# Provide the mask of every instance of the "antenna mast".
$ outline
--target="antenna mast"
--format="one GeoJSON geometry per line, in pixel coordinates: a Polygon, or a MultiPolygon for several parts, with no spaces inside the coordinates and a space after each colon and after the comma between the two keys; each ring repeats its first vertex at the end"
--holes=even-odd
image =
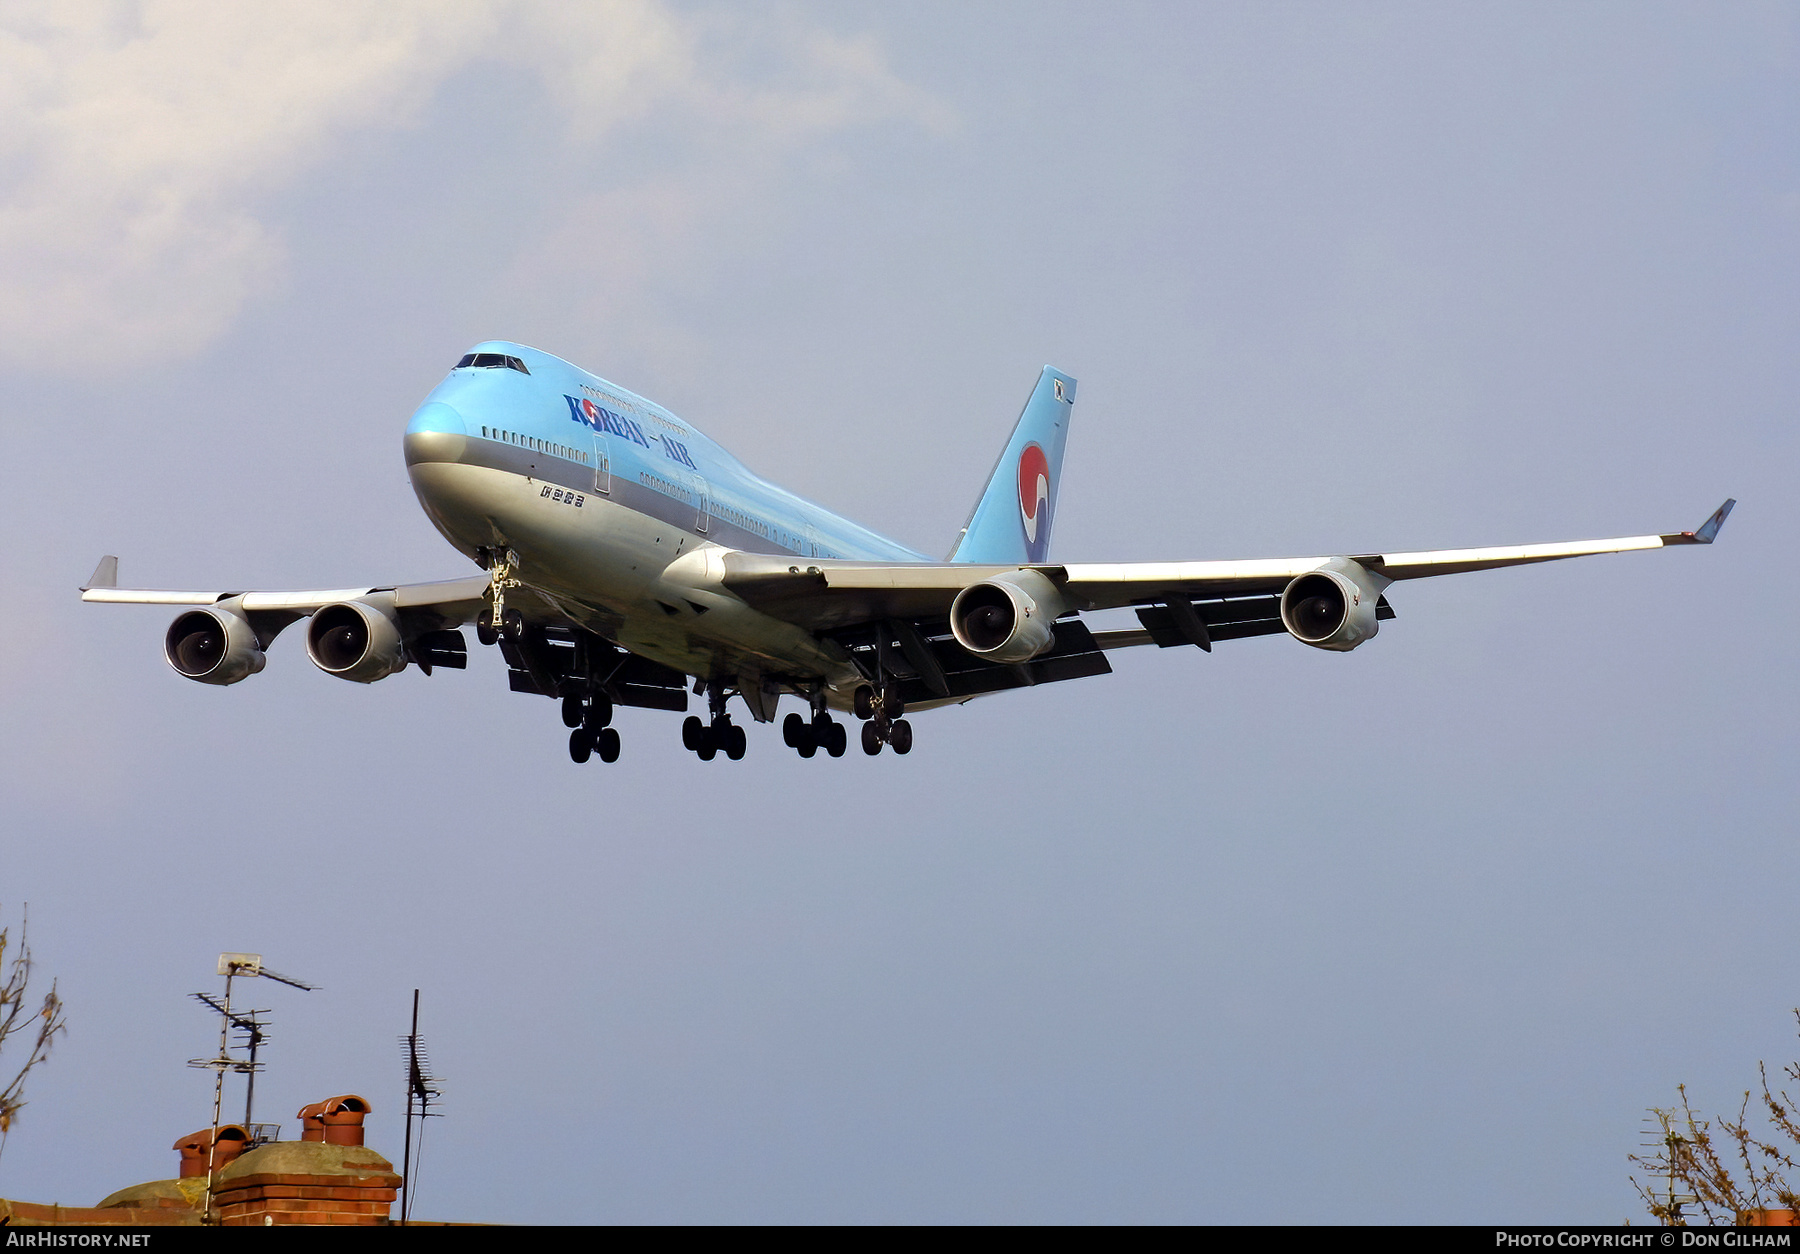
{"type": "Polygon", "coordinates": [[[434,1115],[429,1105],[443,1094],[431,1072],[423,1038],[418,1032],[419,990],[415,988],[413,997],[411,1033],[399,1039],[407,1066],[407,1095],[405,1145],[403,1161],[401,1223],[403,1227],[408,1223],[414,1194],[412,1142],[415,1113],[419,1120],[421,1157],[425,1119],[434,1115]]]}
{"type": "Polygon", "coordinates": [[[212,1117],[212,1139],[208,1149],[208,1172],[203,1214],[204,1221],[213,1222],[212,1197],[215,1180],[218,1133],[222,1117],[223,1078],[227,1070],[247,1075],[245,1131],[250,1131],[255,1073],[263,1067],[256,1057],[260,1045],[267,1039],[261,1017],[271,1012],[266,1010],[233,1011],[231,1004],[233,978],[262,976],[304,991],[315,991],[315,987],[299,980],[277,974],[263,967],[261,954],[221,953],[216,972],[225,978],[223,999],[196,992],[193,997],[220,1015],[220,1033],[218,1051],[215,1057],[189,1060],[188,1066],[215,1072],[215,1089],[212,1117]],[[229,1032],[235,1028],[247,1034],[248,1060],[232,1056],[229,1032]]]}

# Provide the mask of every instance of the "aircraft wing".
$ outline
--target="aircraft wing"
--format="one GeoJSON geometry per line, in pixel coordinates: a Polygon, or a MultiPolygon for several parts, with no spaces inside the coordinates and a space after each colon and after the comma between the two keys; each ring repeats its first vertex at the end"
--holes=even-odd
{"type": "Polygon", "coordinates": [[[481,606],[490,579],[485,574],[458,579],[425,583],[314,590],[279,591],[134,589],[118,587],[118,558],[104,556],[81,591],[84,602],[166,605],[209,605],[240,598],[244,613],[303,616],[331,604],[359,599],[377,593],[391,593],[398,610],[428,610],[447,625],[473,620],[481,606]]]}
{"type": "MultiPolygon", "coordinates": [[[[1388,582],[1577,557],[1712,542],[1736,501],[1728,500],[1695,531],[1520,546],[1256,560],[1042,565],[1033,567],[1066,592],[1078,611],[1165,604],[1173,598],[1213,601],[1278,595],[1293,578],[1348,559],[1388,582]]],[[[758,608],[816,631],[886,619],[918,619],[946,615],[961,589],[1022,566],[945,563],[871,563],[820,559],[800,560],[733,552],[725,557],[724,586],[758,608]]]]}

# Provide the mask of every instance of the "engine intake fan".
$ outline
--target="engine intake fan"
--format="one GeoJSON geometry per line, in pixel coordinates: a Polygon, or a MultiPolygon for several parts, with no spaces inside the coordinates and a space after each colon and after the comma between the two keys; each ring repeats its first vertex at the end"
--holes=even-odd
{"type": "Polygon", "coordinates": [[[165,637],[165,656],[172,668],[189,679],[215,685],[234,684],[263,669],[267,660],[257,633],[246,618],[231,607],[231,602],[189,611],[174,620],[165,637]]]}
{"type": "Polygon", "coordinates": [[[372,683],[406,667],[407,661],[401,633],[390,606],[378,605],[365,599],[324,606],[313,615],[307,631],[307,650],[312,661],[322,670],[338,678],[364,683],[372,683]]]}
{"type": "Polygon", "coordinates": [[[1054,621],[1069,608],[1067,597],[1049,578],[1035,570],[1021,568],[963,588],[951,605],[950,618],[952,633],[959,644],[970,653],[985,660],[1005,664],[1029,662],[1054,644],[1054,621]]]}
{"type": "Polygon", "coordinates": [[[1348,559],[1335,559],[1331,565],[1293,579],[1283,592],[1280,603],[1281,621],[1289,633],[1304,644],[1333,651],[1350,651],[1377,633],[1381,594],[1389,581],[1348,559]]]}

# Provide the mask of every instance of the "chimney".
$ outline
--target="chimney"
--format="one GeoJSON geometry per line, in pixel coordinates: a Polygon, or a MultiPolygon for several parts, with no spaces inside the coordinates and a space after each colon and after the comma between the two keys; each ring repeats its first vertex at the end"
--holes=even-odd
{"type": "Polygon", "coordinates": [[[304,1127],[303,1141],[267,1144],[245,1155],[218,1177],[213,1196],[221,1224],[228,1226],[309,1225],[378,1225],[387,1223],[401,1180],[390,1162],[365,1146],[363,1122],[371,1107],[364,1098],[346,1094],[311,1104],[298,1111],[304,1127]]]}

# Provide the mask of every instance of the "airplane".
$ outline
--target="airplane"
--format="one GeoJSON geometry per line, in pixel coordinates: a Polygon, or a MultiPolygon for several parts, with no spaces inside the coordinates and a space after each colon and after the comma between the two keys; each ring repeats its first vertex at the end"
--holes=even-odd
{"type": "Polygon", "coordinates": [[[83,601],[188,607],[165,633],[165,658],[180,675],[205,684],[232,685],[264,669],[266,652],[285,627],[306,618],[305,649],[323,672],[367,684],[415,665],[422,673],[467,667],[466,624],[505,657],[512,691],[559,699],[572,762],[617,761],[622,747],[612,716],[619,705],[687,713],[690,695],[704,699],[707,716],[687,715],[681,741],[702,760],[744,758],[748,737],[727,708],[735,695],[757,724],[774,723],[783,696],[801,704],[782,724],[783,741],[803,757],[844,755],[849,733],[834,712],[854,715],[865,754],[911,751],[914,731],[906,715],[1000,691],[1109,673],[1109,651],[1147,645],[1211,649],[1220,641],[1284,633],[1313,648],[1347,653],[1371,639],[1393,614],[1386,591],[1411,579],[1607,553],[1713,542],[1736,501],[1728,499],[1696,531],[1525,546],[1224,561],[1054,563],[1048,555],[1077,380],[1046,365],[948,557],[938,562],[771,484],[672,412],[546,352],[496,340],[466,352],[410,418],[402,444],[416,498],[441,535],[484,573],[440,582],[299,591],[184,591],[120,588],[116,556],[104,557],[82,591],[83,601]],[[1134,609],[1136,628],[1092,630],[1084,614],[1134,609]]]}

